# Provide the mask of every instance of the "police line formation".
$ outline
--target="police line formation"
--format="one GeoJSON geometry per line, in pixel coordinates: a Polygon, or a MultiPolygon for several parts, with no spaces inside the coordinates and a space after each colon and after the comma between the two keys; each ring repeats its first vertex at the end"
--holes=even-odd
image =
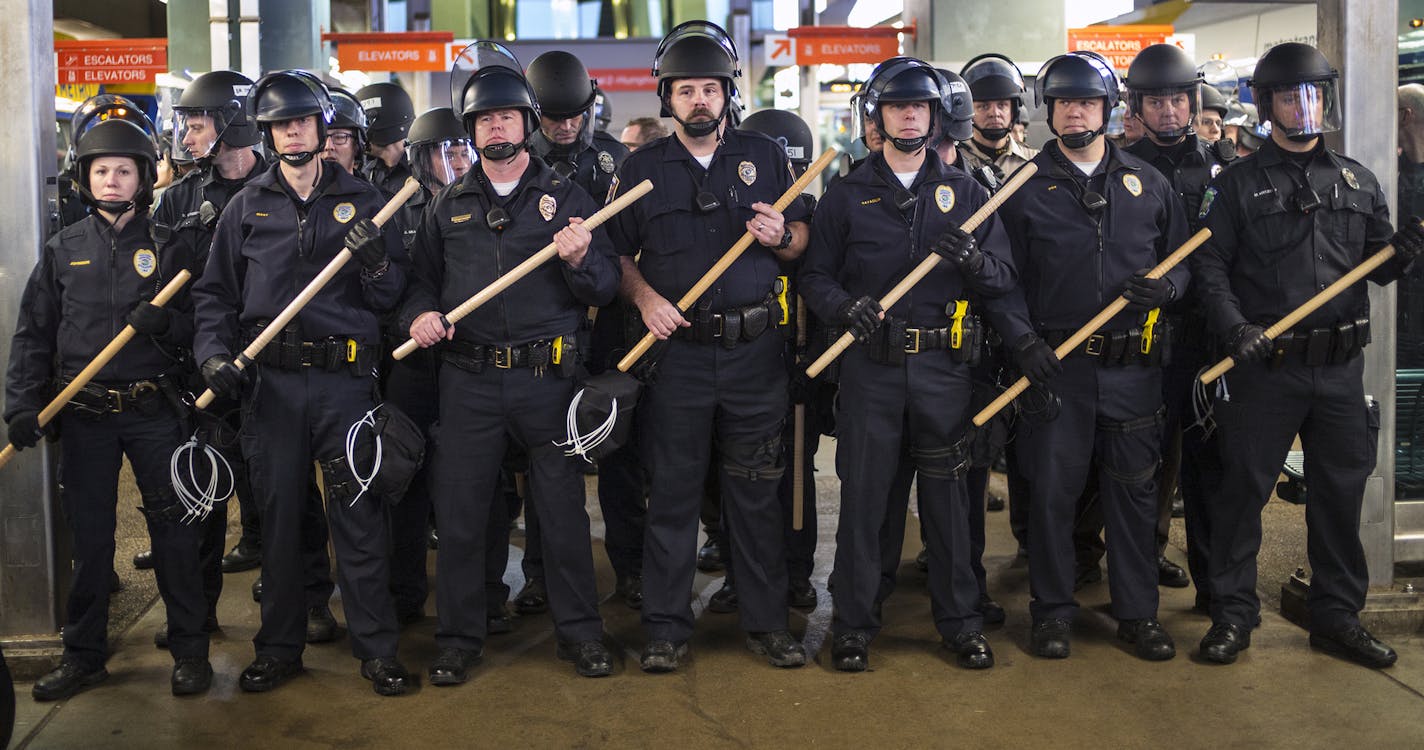
{"type": "MultiPolygon", "coordinates": [[[[1359,625],[1367,574],[1357,528],[1378,425],[1363,394],[1361,349],[1370,339],[1365,283],[1398,280],[1424,247],[1419,218],[1394,231],[1375,175],[1322,143],[1341,124],[1337,73],[1314,47],[1282,43],[1261,57],[1250,83],[1259,120],[1219,137],[1233,109],[1175,46],[1147,47],[1128,69],[1125,109],[1146,137],[1121,146],[1105,132],[1122,95],[1114,70],[1095,53],[1069,52],[1045,63],[1033,87],[1055,139],[1036,152],[1013,137],[1028,96],[1019,70],[1004,55],[979,55],[957,74],[905,56],[881,62],[854,101],[854,122],[871,152],[814,201],[798,193],[835,154],[812,162],[810,129],[791,113],[769,110],[740,121],[737,50],[720,27],[701,21],[679,25],[661,43],[651,70],[670,133],[629,150],[594,124],[612,115],[577,57],[550,51],[527,67],[493,41],[470,46],[452,72],[451,105],[416,116],[407,94],[387,82],[347,94],[300,70],[270,73],[255,83],[230,70],[202,74],[182,92],[161,158],[151,122],[118,96],[90,100],[75,115],[70,222],[48,242],[25,288],[7,376],[5,415],[12,450],[58,441],[64,515],[76,545],[60,666],[35,683],[36,700],[61,699],[104,680],[120,456],[134,467],[167,621],[154,640],[172,652],[174,695],[203,694],[214,678],[207,654],[224,572],[261,566],[255,659],[237,678],[243,691],[271,691],[301,671],[304,645],[336,638],[326,538],[331,539],[353,653],[378,695],[407,694],[418,681],[397,657],[400,628],[424,615],[427,544],[437,544],[434,686],[465,683],[490,637],[513,627],[505,584],[513,480],[527,481],[524,614],[551,611],[559,656],[590,678],[614,671],[598,608],[583,469],[593,459],[618,599],[642,612],[642,671],[674,672],[689,656],[694,568],[727,570],[710,610],[739,613],[748,649],[778,667],[801,667],[807,653],[788,627],[788,608],[813,606],[814,492],[809,464],[821,433],[836,435],[841,498],[832,574],[831,665],[862,672],[894,582],[914,479],[934,625],[960,667],[994,666],[985,628],[1006,618],[984,585],[984,521],[987,468],[1006,449],[1012,520],[1031,578],[1032,654],[1068,658],[1077,587],[1099,578],[1102,549],[1075,549],[1075,538],[1106,533],[1111,610],[1127,650],[1148,661],[1173,659],[1176,646],[1158,619],[1158,585],[1188,586],[1188,574],[1163,557],[1173,487],[1184,497],[1190,578],[1210,625],[1198,648],[1206,663],[1234,663],[1261,621],[1255,588],[1261,512],[1294,436],[1302,438],[1309,477],[1310,646],[1379,669],[1397,655],[1359,625]],[[239,498],[244,536],[225,556],[226,497],[239,498]],[[153,207],[158,163],[189,165],[153,207]],[[983,408],[1022,376],[1011,409],[983,408]],[[1197,376],[1221,357],[1237,366],[1219,380],[1197,376]],[[697,549],[699,517],[711,540],[697,549]]],[[[662,125],[649,118],[628,128],[652,136],[662,125]]]]}

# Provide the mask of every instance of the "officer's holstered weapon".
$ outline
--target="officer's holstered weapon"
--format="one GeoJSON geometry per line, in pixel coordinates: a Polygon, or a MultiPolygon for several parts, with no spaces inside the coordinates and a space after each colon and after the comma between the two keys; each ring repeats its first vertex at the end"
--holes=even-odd
{"type": "MultiPolygon", "coordinates": [[[[1081,346],[1100,328],[1124,309],[1129,304],[1125,297],[1119,296],[1106,307],[1055,349],[1056,356],[1061,359],[1066,357],[1081,346]]],[[[1153,279],[1160,278],[1188,256],[1211,236],[1210,229],[1202,228],[1166,258],[1145,275],[1153,279]]],[[[1031,385],[1027,377],[1020,377],[995,400],[973,417],[973,426],[981,427],[1031,385]]]]}
{"type": "MultiPolygon", "coordinates": [[[[1036,173],[1038,166],[1030,162],[1019,169],[1012,178],[967,220],[959,228],[966,233],[972,233],[1004,202],[1036,173]]],[[[939,254],[931,252],[878,302],[887,311],[938,265],[942,258],[939,254]]],[[[848,331],[840,336],[806,371],[807,377],[814,378],[839,357],[855,340],[854,334],[848,331]]]]}
{"type": "MultiPolygon", "coordinates": [[[[1265,335],[1273,340],[1289,330],[1327,302],[1364,278],[1393,257],[1397,252],[1392,244],[1386,246],[1336,281],[1312,297],[1300,306],[1266,329],[1265,335]]],[[[1210,384],[1234,367],[1236,363],[1233,358],[1227,356],[1200,376],[1199,381],[1204,385],[1210,384]]]]}
{"type": "MultiPolygon", "coordinates": [[[[49,423],[118,353],[138,333],[131,325],[126,325],[120,332],[38,415],[38,425],[42,427],[49,423]]],[[[157,307],[164,306],[192,276],[188,270],[180,270],[159,292],[150,303],[157,307]]],[[[4,467],[18,451],[11,445],[6,445],[0,452],[0,468],[4,467]]]]}
{"type": "MultiPolygon", "coordinates": [[[[343,247],[327,265],[262,331],[232,363],[239,369],[246,369],[275,337],[279,335],[296,316],[342,268],[352,257],[351,251],[343,247]]],[[[379,227],[383,226],[422,186],[413,178],[408,178],[401,190],[378,212],[372,221],[379,227]]],[[[194,405],[202,410],[212,403],[217,395],[210,389],[205,389],[194,405]]]]}
{"type": "MultiPolygon", "coordinates": [[[[539,266],[557,256],[557,244],[552,241],[542,249],[443,316],[442,321],[448,328],[499,294],[539,266]]],[[[652,190],[653,183],[646,179],[583,221],[582,226],[591,231],[652,190]]],[[[409,339],[393,352],[393,357],[399,361],[414,352],[420,345],[413,339],[409,339]]]]}

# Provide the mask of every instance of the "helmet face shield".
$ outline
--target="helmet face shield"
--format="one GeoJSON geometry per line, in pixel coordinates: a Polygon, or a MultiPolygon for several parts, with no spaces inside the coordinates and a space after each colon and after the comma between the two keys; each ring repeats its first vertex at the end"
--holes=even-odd
{"type": "Polygon", "coordinates": [[[453,139],[443,141],[422,143],[408,147],[408,155],[413,174],[422,185],[431,190],[437,190],[462,178],[471,168],[473,151],[469,139],[453,139]]]}
{"type": "Polygon", "coordinates": [[[172,146],[172,156],[177,161],[191,161],[210,156],[221,136],[218,119],[212,111],[179,109],[174,111],[174,132],[172,146]]]}
{"type": "Polygon", "coordinates": [[[1310,138],[1340,129],[1341,121],[1337,79],[1302,82],[1288,85],[1253,89],[1253,97],[1256,101],[1261,122],[1269,121],[1289,138],[1310,138]]]}
{"type": "Polygon", "coordinates": [[[480,71],[492,68],[504,68],[524,77],[523,69],[513,52],[497,42],[482,40],[466,46],[456,57],[452,66],[450,79],[451,107],[457,115],[465,112],[465,100],[469,83],[480,71]]]}

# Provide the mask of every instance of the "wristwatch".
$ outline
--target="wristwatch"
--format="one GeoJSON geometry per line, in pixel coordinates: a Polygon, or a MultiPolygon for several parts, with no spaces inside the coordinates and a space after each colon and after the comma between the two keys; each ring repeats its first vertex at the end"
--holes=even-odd
{"type": "Polygon", "coordinates": [[[789,227],[784,227],[783,234],[779,243],[771,249],[782,250],[787,249],[793,240],[793,234],[789,227]]]}

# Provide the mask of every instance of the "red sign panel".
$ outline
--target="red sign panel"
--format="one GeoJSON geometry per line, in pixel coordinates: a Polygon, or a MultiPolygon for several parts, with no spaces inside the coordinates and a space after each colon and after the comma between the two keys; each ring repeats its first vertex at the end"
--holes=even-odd
{"type": "Polygon", "coordinates": [[[590,69],[588,75],[598,81],[598,87],[605,91],[656,91],[657,85],[656,79],[652,77],[648,67],[638,68],[590,69]]]}
{"type": "Polygon", "coordinates": [[[58,84],[133,84],[154,83],[158,74],[167,71],[167,40],[160,38],[144,39],[94,40],[58,40],[54,41],[58,84]]]}
{"type": "Polygon", "coordinates": [[[338,60],[343,70],[378,71],[382,72],[405,71],[442,71],[446,69],[446,44],[434,42],[372,43],[362,43],[342,42],[337,47],[338,60]]]}
{"type": "Polygon", "coordinates": [[[1067,47],[1068,51],[1081,50],[1096,52],[1103,55],[1117,71],[1126,71],[1134,57],[1145,47],[1164,42],[1175,32],[1172,25],[1124,25],[1120,26],[1100,26],[1068,29],[1067,47]]]}
{"type": "Polygon", "coordinates": [[[795,39],[797,65],[829,64],[878,63],[899,54],[899,41],[896,37],[836,36],[818,36],[808,38],[804,37],[795,39]]]}

